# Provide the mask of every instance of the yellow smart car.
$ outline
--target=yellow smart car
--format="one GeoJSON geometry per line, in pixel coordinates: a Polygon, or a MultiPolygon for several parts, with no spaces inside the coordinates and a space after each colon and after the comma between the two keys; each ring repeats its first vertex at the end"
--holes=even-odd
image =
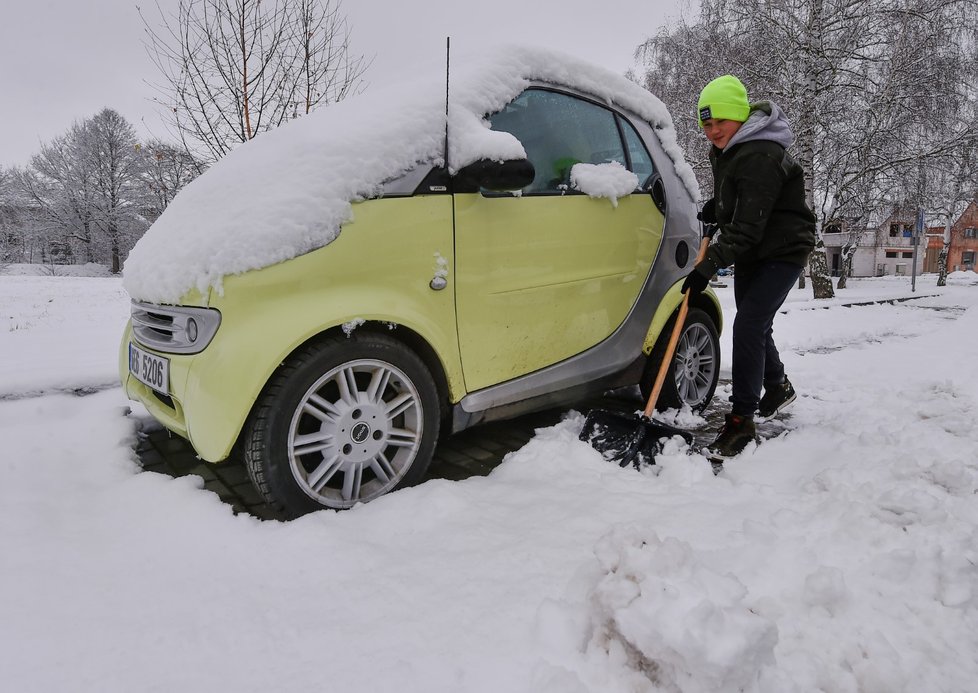
{"type": "MultiPolygon", "coordinates": [[[[622,77],[562,55],[531,49],[514,49],[452,74],[446,119],[445,90],[417,88],[350,99],[260,137],[235,151],[183,191],[130,255],[124,281],[133,299],[131,321],[122,339],[120,367],[126,391],[166,427],[188,440],[202,459],[215,462],[240,454],[262,496],[290,514],[351,507],[422,479],[439,438],[480,423],[574,402],[610,388],[648,382],[666,328],[680,301],[679,284],[691,267],[699,237],[695,181],[677,146],[670,118],[658,99],[622,77]]],[[[662,405],[704,407],[712,397],[719,373],[720,307],[710,291],[694,299],[663,398],[662,405]]]]}

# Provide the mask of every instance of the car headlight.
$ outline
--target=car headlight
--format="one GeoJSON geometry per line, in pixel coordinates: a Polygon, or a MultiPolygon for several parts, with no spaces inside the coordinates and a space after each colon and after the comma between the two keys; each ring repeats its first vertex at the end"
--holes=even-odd
{"type": "Polygon", "coordinates": [[[152,304],[133,301],[131,309],[132,330],[136,340],[149,348],[166,353],[195,354],[206,348],[216,334],[221,322],[221,313],[214,309],[152,304]]]}

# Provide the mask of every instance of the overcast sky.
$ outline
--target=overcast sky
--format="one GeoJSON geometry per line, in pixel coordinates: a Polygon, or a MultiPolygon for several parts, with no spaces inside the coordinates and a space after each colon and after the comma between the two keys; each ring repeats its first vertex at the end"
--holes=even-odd
{"type": "MultiPolygon", "coordinates": [[[[65,132],[74,121],[91,116],[103,107],[113,107],[131,121],[142,139],[155,136],[170,140],[152,98],[154,93],[151,83],[159,78],[155,66],[149,61],[142,43],[143,24],[137,11],[137,3],[151,21],[159,19],[154,0],[3,0],[0,15],[0,166],[25,165],[42,144],[65,132]]],[[[506,42],[529,43],[562,50],[623,73],[631,65],[635,48],[669,20],[678,16],[683,0],[343,0],[342,9],[352,28],[352,50],[374,60],[365,77],[369,83],[381,84],[393,73],[414,62],[427,62],[444,55],[446,35],[451,37],[453,53],[506,42]]],[[[177,6],[177,0],[158,0],[164,10],[177,6]]]]}

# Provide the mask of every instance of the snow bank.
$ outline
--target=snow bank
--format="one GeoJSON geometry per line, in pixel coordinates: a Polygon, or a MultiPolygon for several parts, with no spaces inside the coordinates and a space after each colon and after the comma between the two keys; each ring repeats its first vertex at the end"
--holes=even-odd
{"type": "Polygon", "coordinates": [[[596,630],[591,646],[609,650],[611,641],[618,641],[633,658],[633,665],[662,687],[677,688],[685,693],[737,693],[757,683],[762,666],[775,663],[774,648],[778,638],[774,622],[756,614],[745,601],[747,590],[735,576],[719,574],[701,563],[688,543],[669,537],[662,541],[652,529],[641,526],[619,526],[597,544],[595,552],[604,575],[592,594],[596,630]]]}
{"type": "MultiPolygon", "coordinates": [[[[190,289],[221,288],[221,277],[278,263],[330,243],[354,214],[351,202],[377,195],[382,184],[424,162],[443,162],[445,133],[445,74],[431,70],[414,83],[405,82],[344,100],[265,134],[235,149],[179,194],[132,251],[125,265],[125,288],[134,299],[175,303],[190,289]]],[[[669,113],[658,99],[625,77],[563,54],[535,48],[508,46],[492,54],[452,60],[448,163],[453,171],[479,159],[507,160],[526,156],[521,144],[510,134],[490,130],[485,115],[499,110],[534,80],[563,83],[629,109],[650,122],[694,199],[699,193],[693,172],[682,156],[669,113]]]]}
{"type": "Polygon", "coordinates": [[[978,272],[972,271],[964,271],[960,270],[958,271],[952,272],[947,275],[947,281],[949,285],[965,285],[965,286],[978,284],[978,272]]]}
{"type": "MultiPolygon", "coordinates": [[[[747,693],[971,691],[978,676],[978,433],[977,286],[929,286],[935,296],[893,305],[809,310],[810,291],[794,291],[774,330],[800,399],[783,419],[786,430],[727,465],[717,477],[704,457],[672,441],[653,469],[619,469],[577,439],[584,417],[576,411],[546,428],[489,474],[457,483],[436,479],[342,513],[319,512],[290,523],[264,522],[234,513],[196,477],[173,478],[139,470],[132,449],[141,412],[126,417],[127,402],[118,388],[82,398],[57,394],[10,401],[0,395],[0,547],[0,636],[3,685],[12,691],[289,691],[321,689],[327,666],[330,690],[411,693],[620,693],[742,689],[747,693]]],[[[23,327],[0,332],[1,382],[19,369],[48,383],[47,361],[74,364],[73,379],[96,382],[116,352],[94,337],[100,330],[115,340],[128,312],[118,281],[3,276],[0,280],[0,316],[23,327]]],[[[850,289],[858,298],[894,297],[900,284],[893,280],[863,280],[850,289]]],[[[720,297],[732,306],[731,286],[720,297]]]]}

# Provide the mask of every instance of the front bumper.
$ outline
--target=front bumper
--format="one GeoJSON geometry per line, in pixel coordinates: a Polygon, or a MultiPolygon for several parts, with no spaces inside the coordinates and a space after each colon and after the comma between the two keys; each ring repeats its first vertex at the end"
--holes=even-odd
{"type": "Polygon", "coordinates": [[[132,376],[129,370],[129,342],[133,341],[131,321],[126,326],[120,345],[119,358],[120,379],[127,396],[131,400],[140,402],[154,418],[169,430],[192,442],[188,429],[183,405],[183,401],[191,357],[158,352],[137,341],[135,343],[141,348],[168,359],[170,363],[169,375],[170,379],[169,387],[171,394],[167,396],[155,391],[132,376]]]}

